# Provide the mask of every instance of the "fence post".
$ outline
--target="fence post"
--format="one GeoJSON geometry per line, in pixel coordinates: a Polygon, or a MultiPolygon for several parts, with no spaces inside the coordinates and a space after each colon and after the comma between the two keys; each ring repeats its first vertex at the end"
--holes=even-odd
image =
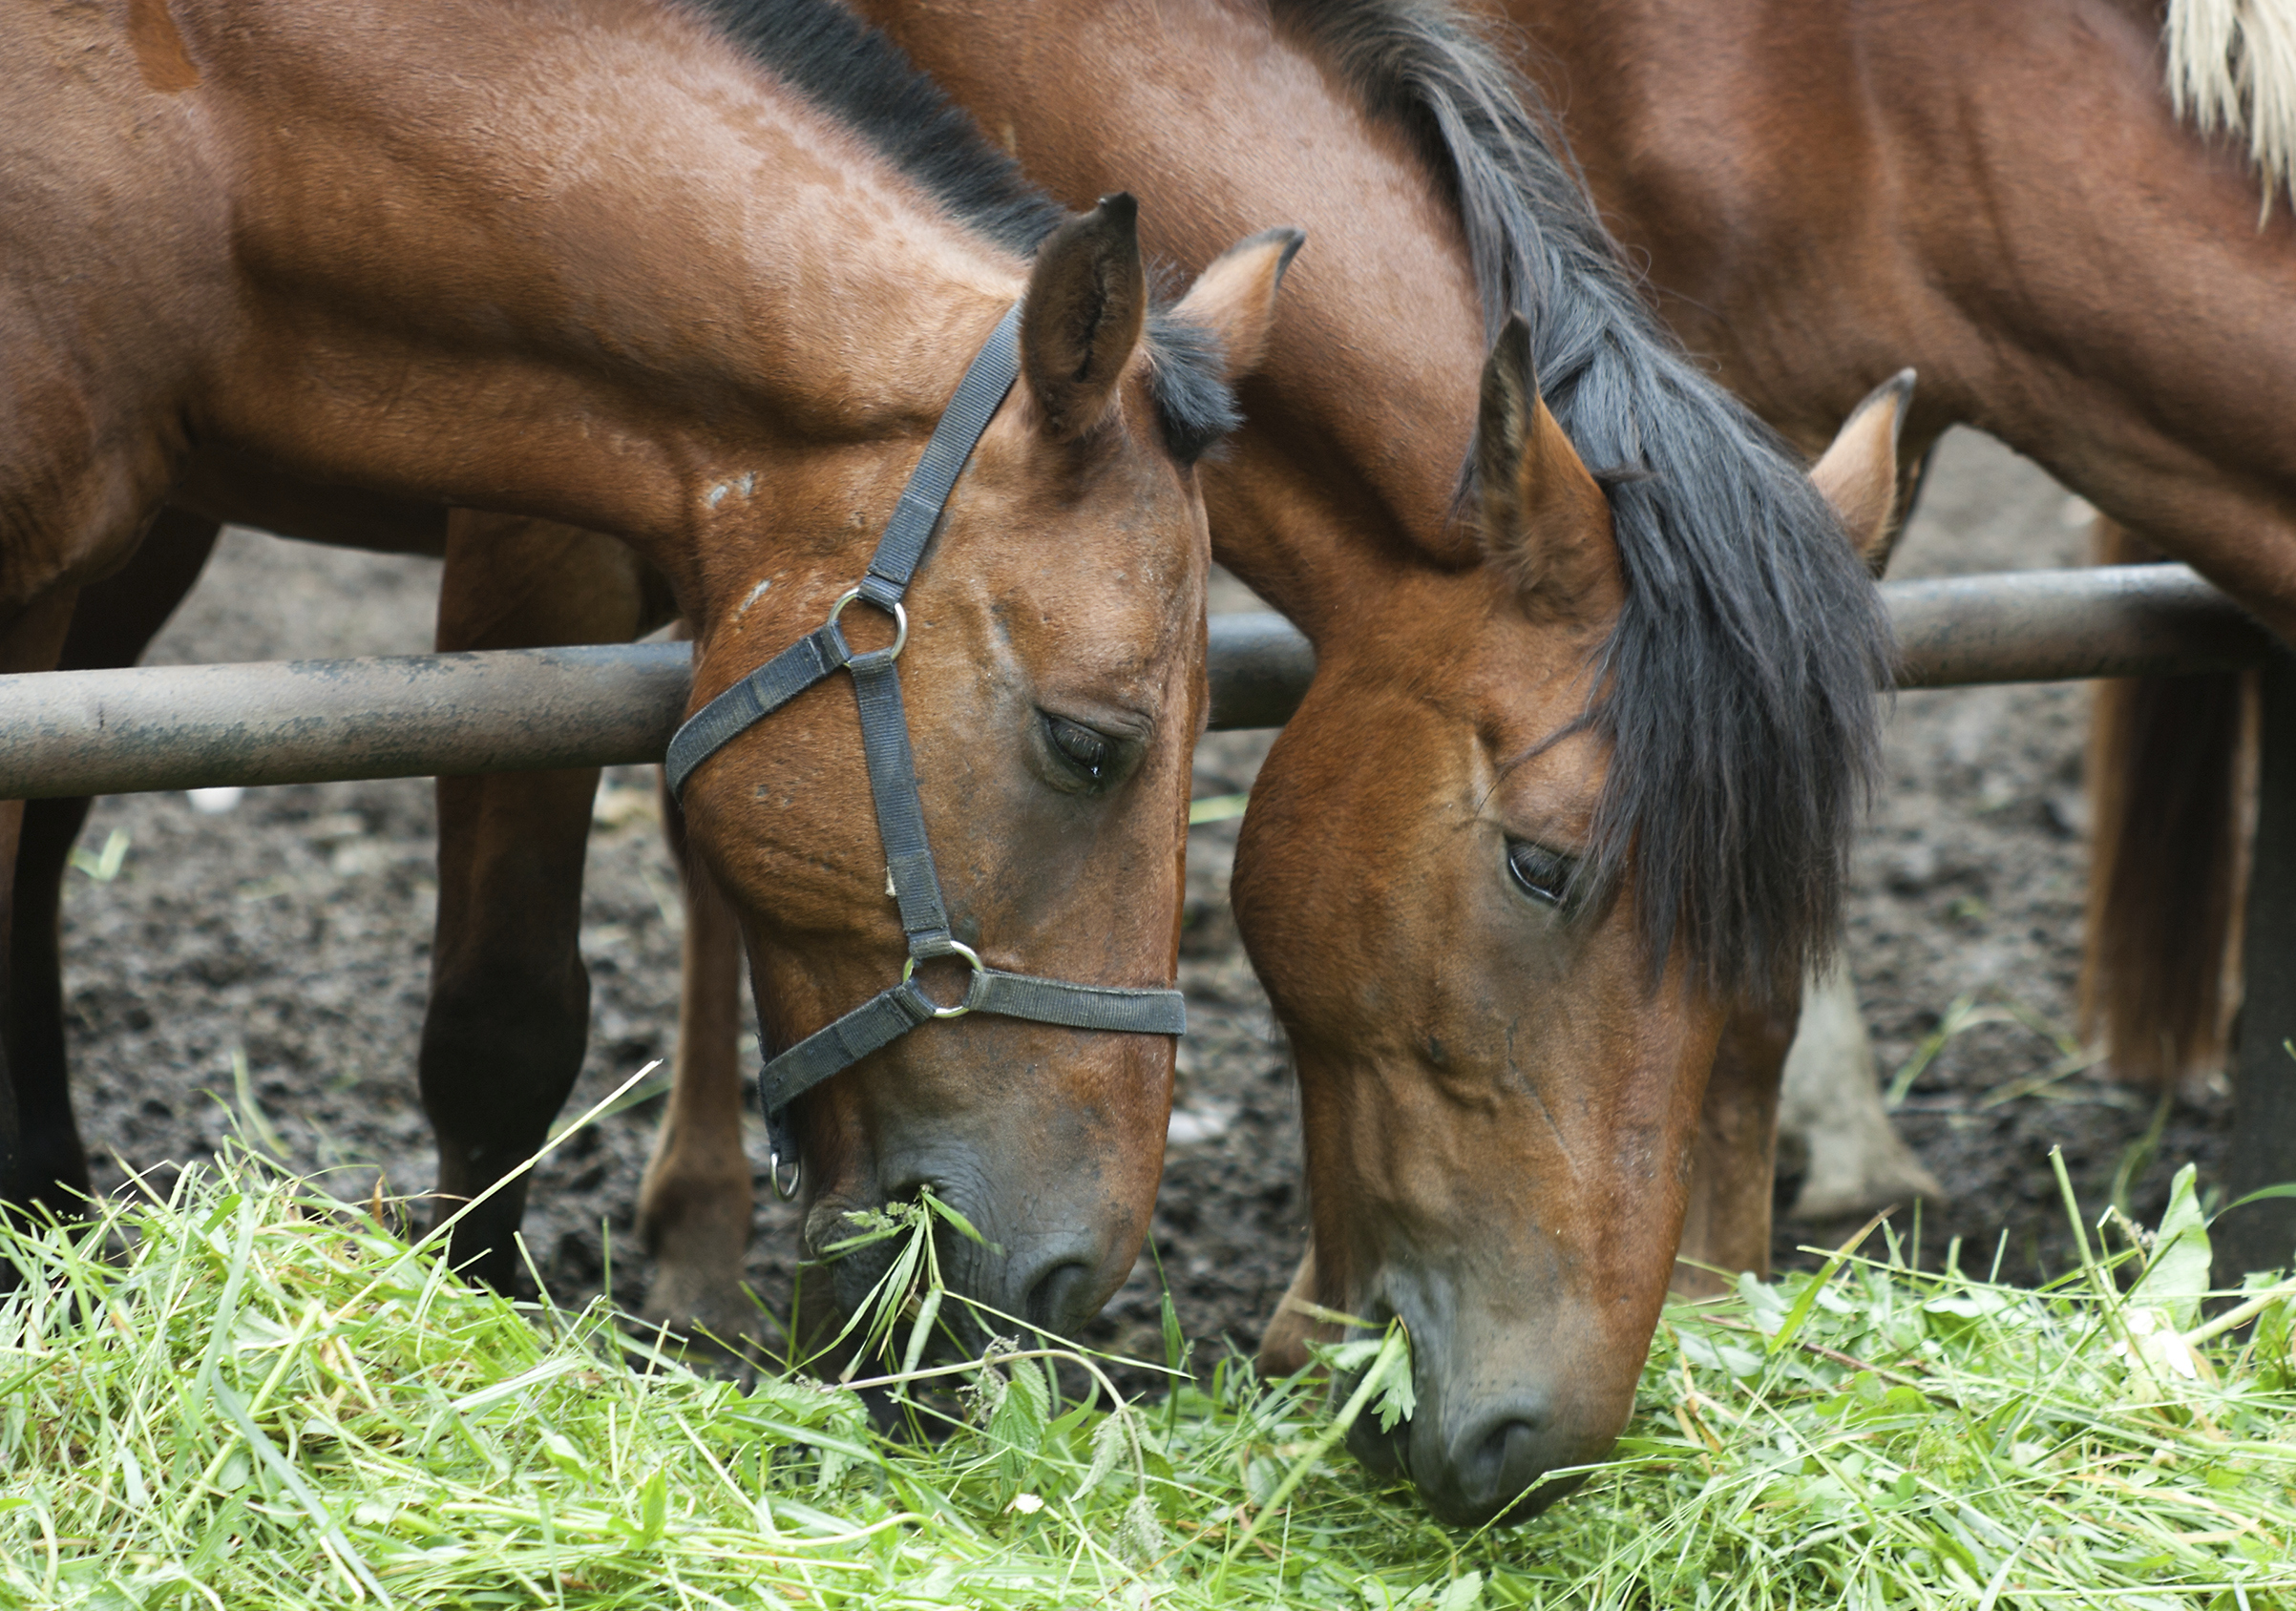
{"type": "MultiPolygon", "coordinates": [[[[2260,668],[2262,747],[2257,824],[2243,949],[2244,986],[2235,1069],[2235,1120],[2222,1181],[2226,1202],[2265,1186],[2296,1181],[2296,1060],[2285,1048],[2296,1036],[2296,657],[2280,650],[2260,668]]],[[[2256,1203],[2224,1217],[2213,1230],[2216,1284],[2232,1287],[2248,1269],[2285,1268],[2296,1262],[2296,1198],[2256,1203]]]]}

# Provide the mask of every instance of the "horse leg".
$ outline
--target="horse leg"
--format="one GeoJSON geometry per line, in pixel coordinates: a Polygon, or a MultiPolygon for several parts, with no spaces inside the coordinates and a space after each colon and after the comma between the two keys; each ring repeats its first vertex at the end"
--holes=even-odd
{"type": "MultiPolygon", "coordinates": [[[[60,897],[69,859],[94,802],[82,797],[33,801],[25,805],[12,890],[5,1039],[20,1127],[18,1166],[23,1202],[41,1203],[60,1217],[77,1214],[94,1189],[70,1097],[63,1016],[60,956],[60,897]]],[[[134,665],[199,577],[221,530],[215,520],[172,508],[162,512],[124,570],[82,589],[54,669],[104,669],[134,665]]]]}
{"type": "MultiPolygon", "coordinates": [[[[53,670],[69,629],[78,590],[64,587],[45,595],[0,627],[0,675],[53,670]]],[[[12,1021],[11,945],[17,855],[25,811],[23,800],[0,801],[0,1025],[12,1021]]],[[[0,1035],[0,1204],[22,1205],[34,1196],[25,1159],[18,1098],[7,1048],[8,1036],[0,1035]]]]}
{"type": "MultiPolygon", "coordinates": [[[[2155,1087],[2202,1082],[2222,1067],[2230,1017],[2227,961],[2246,856],[2243,816],[2253,762],[2253,673],[2097,681],[2087,766],[2092,820],[2092,859],[2079,1011],[2083,1035],[2101,1033],[2115,1072],[2124,1079],[2155,1087]]],[[[2096,525],[2094,557],[2098,564],[2155,561],[2159,555],[2124,529],[2100,518],[2096,525]]]]}
{"type": "Polygon", "coordinates": [[[685,925],[680,1012],[671,1094],[639,1193],[638,1229],[655,1264],[644,1307],[644,1317],[685,1331],[705,1330],[728,1343],[751,1329],[756,1315],[741,1290],[743,1265],[751,1231],[752,1175],[742,1133],[742,1082],[738,1053],[743,947],[734,911],[709,873],[685,848],[682,816],[664,789],[664,825],[684,872],[685,925]]]}
{"type": "Polygon", "coordinates": [[[1774,1009],[1750,1005],[1734,1014],[1721,1035],[1703,1099],[1698,1131],[1694,1141],[1685,1217],[1673,1287],[1684,1296],[1706,1296],[1726,1288],[1732,1273],[1747,1270],[1763,1276],[1768,1270],[1779,1105],[1783,1068],[1797,1017],[1796,1003],[1774,1009]]]}
{"type": "Polygon", "coordinates": [[[1789,1218],[1819,1221],[1869,1213],[1893,1203],[1943,1195],[1943,1188],[1896,1134],[1882,1103],[1873,1053],[1847,966],[1838,959],[1830,969],[1806,980],[1800,1022],[1784,1066],[1779,1121],[1780,1150],[1801,1156],[1802,1182],[1789,1218]]]}
{"type": "MultiPolygon", "coordinates": [[[[589,1027],[589,981],[578,949],[583,862],[599,772],[581,769],[438,779],[439,895],[431,991],[419,1058],[421,1095],[439,1147],[437,1192],[446,1212],[488,1190],[538,1150],[580,1071],[589,1027]]],[[[625,641],[647,628],[647,589],[636,556],[615,539],[542,522],[456,511],[449,521],[437,635],[441,651],[625,641]]],[[[455,1225],[448,1252],[453,1263],[498,1287],[513,1284],[518,1266],[515,1237],[522,1217],[528,1181],[520,1176],[455,1225]]]]}
{"type": "MultiPolygon", "coordinates": [[[[2233,1129],[2221,1175],[2224,1195],[2235,1203],[2260,1189],[2296,1181],[2296,1066],[2286,1050],[2296,1036],[2296,658],[2283,653],[2260,676],[2257,722],[2262,745],[2255,784],[2258,811],[2240,934],[2244,987],[2235,1077],[2233,1129]]],[[[2286,1268],[2296,1246],[2296,1201],[2269,1199],[2228,1210],[2212,1228],[2215,1285],[2232,1288],[2251,1270],[2286,1268]]]]}
{"type": "Polygon", "coordinates": [[[1335,1343],[1342,1340],[1341,1327],[1314,1317],[1308,1308],[1317,1304],[1315,1249],[1311,1239],[1291,1284],[1264,1333],[1256,1358],[1256,1368],[1262,1380],[1277,1379],[1299,1371],[1311,1363],[1310,1343],[1335,1343]]]}

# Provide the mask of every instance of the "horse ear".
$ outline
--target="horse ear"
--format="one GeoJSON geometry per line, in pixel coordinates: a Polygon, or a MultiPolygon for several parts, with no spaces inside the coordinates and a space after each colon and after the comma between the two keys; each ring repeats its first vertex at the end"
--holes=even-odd
{"type": "Polygon", "coordinates": [[[1045,430],[1056,440],[1076,440],[1102,422],[1114,401],[1121,376],[1142,335],[1148,301],[1145,267],[1137,238],[1135,199],[1121,192],[1102,199],[1091,212],[1070,218],[1053,231],[1041,247],[1026,289],[1020,334],[1022,372],[1038,405],[1045,430]]]}
{"type": "Polygon", "coordinates": [[[1897,517],[1898,445],[1916,382],[1915,370],[1906,367],[1878,387],[1861,402],[1811,472],[1812,481],[1834,511],[1874,577],[1884,573],[1903,524],[1897,517]]]}
{"type": "Polygon", "coordinates": [[[1486,558],[1511,576],[1527,611],[1555,619],[1598,620],[1613,613],[1624,596],[1609,501],[1541,397],[1532,366],[1528,326],[1518,314],[1504,327],[1484,369],[1475,452],[1483,545],[1486,558]]]}
{"type": "Polygon", "coordinates": [[[1232,382],[1256,369],[1264,357],[1274,316],[1275,295],[1306,235],[1300,229],[1285,227],[1261,232],[1237,243],[1205,268],[1186,296],[1172,310],[1176,316],[1212,330],[1220,336],[1226,379],[1232,382]]]}

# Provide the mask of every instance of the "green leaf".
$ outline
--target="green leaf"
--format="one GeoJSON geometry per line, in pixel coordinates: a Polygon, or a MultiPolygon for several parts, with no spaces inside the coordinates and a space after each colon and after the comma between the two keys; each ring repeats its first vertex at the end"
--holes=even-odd
{"type": "Polygon", "coordinates": [[[1775,1339],[1785,1324],[1789,1313],[1788,1306],[1777,1288],[1764,1283],[1750,1272],[1741,1272],[1737,1283],[1737,1291],[1745,1305],[1748,1318],[1766,1338],[1775,1339]]]}
{"type": "Polygon", "coordinates": [[[1308,1349],[1312,1356],[1333,1372],[1340,1374],[1350,1374],[1366,1370],[1380,1353],[1384,1345],[1383,1337],[1371,1337],[1338,1344],[1308,1343],[1308,1349]]]}
{"type": "MultiPolygon", "coordinates": [[[[1379,1392],[1369,1405],[1383,1433],[1392,1431],[1399,1422],[1410,1420],[1416,1409],[1411,1352],[1406,1346],[1390,1351],[1381,1370],[1379,1392]]],[[[1407,1333],[1403,1333],[1404,1342],[1408,1343],[1407,1333]]]]}
{"type": "Polygon", "coordinates": [[[1169,1287],[1161,1290],[1161,1316],[1162,1335],[1168,1368],[1176,1371],[1184,1369],[1189,1349],[1169,1287]]]}
{"type": "Polygon", "coordinates": [[[1001,1474],[1009,1484],[1022,1481],[1043,1449],[1049,1409],[1049,1392],[1041,1365],[1034,1359],[1012,1360],[1008,1386],[991,1417],[988,1436],[1000,1446],[999,1460],[1001,1474]]]}
{"type": "Polygon", "coordinates": [[[2262,1201],[2296,1198],[2296,1182],[2285,1182],[2254,1191],[2219,1209],[2217,1219],[2235,1208],[2262,1201]]]}
{"type": "Polygon", "coordinates": [[[667,1492],[666,1467],[658,1467],[642,1487],[640,1493],[640,1526],[636,1540],[641,1547],[650,1546],[662,1538],[666,1518],[667,1492]]]}
{"type": "Polygon", "coordinates": [[[1004,1251],[1001,1245],[990,1243],[983,1235],[960,1211],[933,1193],[929,1191],[923,1194],[922,1200],[931,1212],[948,1224],[965,1238],[1001,1257],[1004,1251]]]}
{"type": "Polygon", "coordinates": [[[1095,1431],[1092,1440],[1092,1458],[1078,1492],[1088,1495],[1113,1473],[1127,1443],[1126,1412],[1120,1409],[1109,1413],[1095,1431]]]}
{"type": "Polygon", "coordinates": [[[561,1433],[550,1431],[542,1437],[542,1446],[545,1455],[561,1474],[586,1485],[594,1481],[592,1469],[576,1444],[561,1433]]]}
{"type": "Polygon", "coordinates": [[[1471,1611],[1481,1602],[1484,1580],[1480,1572],[1470,1571],[1450,1583],[1435,1601],[1435,1611],[1471,1611]]]}
{"type": "Polygon", "coordinates": [[[1725,1370],[1734,1377],[1746,1378],[1759,1374],[1762,1369],[1762,1357],[1749,1349],[1731,1344],[1709,1339],[1685,1329],[1679,1339],[1682,1356],[1694,1365],[1725,1370]]]}
{"type": "Polygon", "coordinates": [[[2128,1294],[2127,1303],[2164,1309],[2180,1330],[2196,1323],[2201,1299],[2209,1289],[2212,1256],[2205,1220],[2199,1205],[2195,1189],[2196,1166],[2188,1162],[2175,1175],[2169,1203],[2159,1227],[2155,1247],[2144,1272],[2128,1294]]]}
{"type": "MultiPolygon", "coordinates": [[[[1773,1354],[1789,1346],[1806,1322],[1814,1307],[1837,1271],[1886,1217],[1886,1210],[1872,1217],[1864,1227],[1833,1253],[1817,1276],[1805,1285],[1776,1329],[1769,1329],[1768,1350],[1773,1354]]],[[[1742,1292],[1750,1276],[1741,1276],[1740,1288],[1742,1292]]]]}
{"type": "Polygon", "coordinates": [[[1200,798],[1190,803],[1189,823],[1190,826],[1240,818],[1244,813],[1250,796],[1241,793],[1200,798]]]}
{"type": "Polygon", "coordinates": [[[914,1374],[929,1343],[941,1303],[944,1288],[936,1286],[925,1294],[919,1305],[905,1350],[901,1370],[902,1375],[914,1374]]]}

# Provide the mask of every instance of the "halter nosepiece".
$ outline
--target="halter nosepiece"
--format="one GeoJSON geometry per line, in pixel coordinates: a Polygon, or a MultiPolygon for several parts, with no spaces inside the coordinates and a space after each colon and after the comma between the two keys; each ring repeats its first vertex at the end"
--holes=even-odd
{"type": "Polygon", "coordinates": [[[664,767],[674,797],[701,763],[804,690],[844,668],[853,680],[873,801],[909,954],[899,981],[764,1063],[758,1082],[775,1187],[784,1197],[795,1194],[781,1184],[781,1163],[797,1156],[787,1130],[787,1108],[796,1097],[931,1019],[979,1012],[1080,1029],[1178,1036],[1185,1030],[1185,1007],[1179,991],[1088,985],[1010,973],[986,966],[975,952],[953,937],[926,831],[896,664],[909,632],[902,598],[960,473],[1019,373],[1019,304],[1006,313],[970,366],[933,433],[860,582],[837,599],[824,624],[709,701],[682,726],[670,743],[664,767]],[[894,617],[896,639],[887,648],[855,655],[840,631],[840,615],[857,598],[894,617]],[[954,956],[971,966],[971,983],[957,1006],[941,1007],[912,975],[918,961],[954,956]]]}

